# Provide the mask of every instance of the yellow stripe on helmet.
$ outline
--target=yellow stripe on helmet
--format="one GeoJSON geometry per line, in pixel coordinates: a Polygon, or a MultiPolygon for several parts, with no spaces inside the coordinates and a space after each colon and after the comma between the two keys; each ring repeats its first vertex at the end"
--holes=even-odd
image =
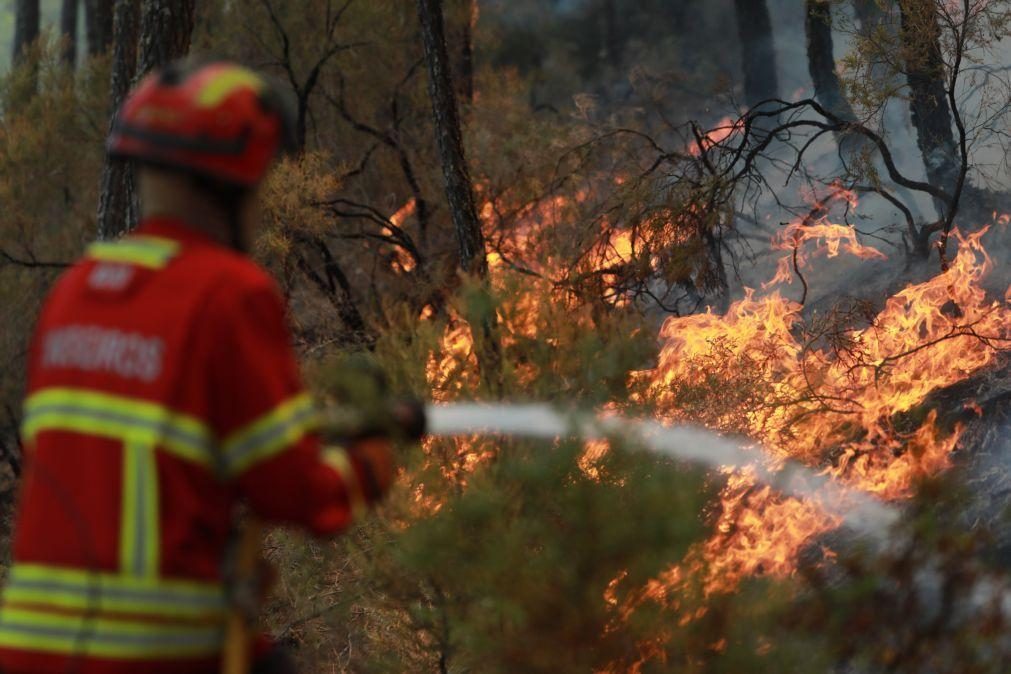
{"type": "Polygon", "coordinates": [[[256,73],[240,66],[226,66],[216,73],[205,83],[196,96],[196,102],[198,106],[210,108],[218,105],[238,90],[248,88],[259,94],[266,87],[266,82],[256,73]]]}

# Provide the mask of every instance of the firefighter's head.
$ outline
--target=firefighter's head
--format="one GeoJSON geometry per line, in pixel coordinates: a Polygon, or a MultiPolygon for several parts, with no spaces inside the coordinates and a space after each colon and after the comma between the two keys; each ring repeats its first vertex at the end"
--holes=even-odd
{"type": "Polygon", "coordinates": [[[193,225],[222,229],[232,245],[242,249],[256,218],[256,192],[277,155],[293,147],[293,115],[285,97],[266,79],[251,70],[227,61],[197,65],[180,61],[147,76],[126,98],[116,115],[107,145],[110,155],[133,160],[138,166],[143,211],[150,215],[187,215],[193,225]]]}

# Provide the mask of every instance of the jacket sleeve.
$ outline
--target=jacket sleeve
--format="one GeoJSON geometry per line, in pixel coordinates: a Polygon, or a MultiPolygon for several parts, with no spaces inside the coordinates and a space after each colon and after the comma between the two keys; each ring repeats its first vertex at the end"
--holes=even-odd
{"type": "Polygon", "coordinates": [[[336,447],[321,448],[316,431],[317,413],[313,400],[303,388],[285,320],[283,300],[273,283],[263,282],[250,287],[227,287],[210,301],[207,330],[213,341],[208,369],[210,392],[210,423],[219,439],[221,470],[260,517],[269,522],[299,524],[320,535],[344,529],[369,502],[362,490],[364,469],[346,450],[336,447]]]}

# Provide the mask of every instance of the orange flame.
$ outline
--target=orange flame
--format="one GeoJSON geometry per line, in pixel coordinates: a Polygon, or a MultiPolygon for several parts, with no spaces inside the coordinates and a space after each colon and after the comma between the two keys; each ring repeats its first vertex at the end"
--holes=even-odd
{"type": "Polygon", "coordinates": [[[695,140],[688,148],[688,152],[694,157],[699,157],[703,153],[715,145],[725,140],[738,131],[742,129],[742,122],[740,119],[736,120],[730,116],[726,116],[716,123],[714,128],[702,134],[701,140],[695,140]]]}
{"type": "MultiPolygon", "coordinates": [[[[416,267],[416,263],[413,257],[403,248],[399,246],[395,246],[393,252],[393,258],[391,262],[391,267],[394,271],[408,273],[416,267]]],[[[402,227],[405,220],[416,212],[416,200],[411,198],[389,217],[390,224],[398,228],[402,227]]],[[[389,227],[383,227],[381,232],[384,237],[390,237],[394,236],[394,231],[389,227]]]]}
{"type": "MultiPolygon", "coordinates": [[[[657,367],[632,378],[642,400],[651,403],[665,421],[705,423],[713,429],[749,435],[767,449],[770,463],[789,458],[822,467],[825,474],[886,499],[907,498],[919,479],[945,469],[962,429],[942,430],[936,413],[914,413],[932,392],[957,382],[993,362],[999,348],[1011,335],[1011,288],[1002,302],[988,300],[980,282],[993,263],[981,244],[986,228],[969,236],[953,231],[959,249],[947,272],[894,294],[876,315],[805,322],[798,305],[774,290],[761,295],[750,289],[722,315],[707,313],[667,319],[659,331],[660,350],[657,367]]],[[[799,552],[822,534],[838,526],[840,521],[810,502],[784,497],[755,482],[752,470],[727,471],[713,536],[690,551],[686,558],[622,602],[617,591],[626,574],[616,577],[604,595],[619,625],[642,601],[654,601],[671,608],[682,622],[697,619],[698,613],[681,614],[678,596],[690,585],[705,594],[732,592],[744,577],[759,574],[787,577],[796,571],[799,552]]],[[[554,293],[553,277],[563,266],[543,244],[545,234],[587,195],[544,200],[511,214],[511,228],[498,227],[498,204],[487,201],[480,212],[489,232],[508,231],[489,256],[492,284],[498,288],[518,260],[540,277],[521,276],[528,293],[513,293],[499,312],[505,345],[537,335],[538,296],[554,293]]],[[[856,195],[835,184],[807,216],[786,226],[773,240],[773,249],[791,252],[780,260],[776,276],[762,288],[791,280],[790,264],[804,269],[815,256],[835,257],[845,253],[860,259],[884,259],[884,253],[859,241],[855,229],[828,221],[832,204],[856,205],[856,195]]],[[[471,329],[460,319],[448,322],[439,352],[431,354],[426,371],[435,401],[447,401],[478,385],[471,329]]],[[[639,251],[650,249],[635,232],[613,231],[605,224],[603,235],[579,263],[612,286],[623,265],[653,263],[639,251]]],[[[473,439],[461,439],[455,445],[464,473],[486,456],[473,439]]],[[[693,149],[698,153],[736,131],[729,119],[693,149]]],[[[591,444],[579,465],[590,476],[607,445],[591,444]]],[[[617,306],[628,301],[618,290],[607,299],[617,306]]],[[[1004,225],[1011,217],[995,214],[995,221],[1004,225]]],[[[644,645],[644,656],[659,653],[644,645]]],[[[676,226],[664,234],[677,238],[676,226]]]]}
{"type": "MultiPolygon", "coordinates": [[[[892,419],[922,403],[931,392],[954,383],[994,361],[998,342],[1011,337],[1011,311],[1006,303],[988,302],[979,282],[993,264],[980,242],[985,230],[966,236],[956,234],[960,249],[949,271],[895,294],[865,329],[845,328],[837,338],[846,348],[817,347],[795,336],[803,325],[797,306],[774,292],[759,299],[750,291],[723,316],[710,314],[668,319],[661,331],[662,346],[658,368],[640,375],[652,397],[670,420],[683,419],[678,400],[685,383],[699,380],[701,362],[710,369],[704,375],[732,384],[742,363],[757,369],[762,386],[744,417],[718,413],[709,421],[717,428],[746,432],[762,441],[775,457],[791,457],[814,462],[823,461],[833,447],[834,462],[825,472],[863,490],[891,499],[908,496],[917,479],[946,468],[961,431],[946,433],[938,429],[936,412],[930,412],[915,430],[905,433],[895,430],[892,419]]],[[[732,591],[742,577],[758,573],[785,576],[794,572],[798,552],[815,537],[839,523],[812,504],[775,495],[768,487],[757,487],[747,471],[731,473],[724,489],[716,535],[686,558],[687,570],[704,573],[706,593],[732,591]]],[[[869,254],[851,239],[842,248],[863,256],[869,254]]]]}

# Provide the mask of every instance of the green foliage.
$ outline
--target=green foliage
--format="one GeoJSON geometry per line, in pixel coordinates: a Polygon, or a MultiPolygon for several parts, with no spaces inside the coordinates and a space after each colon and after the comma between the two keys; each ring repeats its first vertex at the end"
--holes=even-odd
{"type": "MultiPolygon", "coordinates": [[[[499,459],[469,478],[466,492],[388,542],[390,592],[406,595],[420,591],[429,597],[408,607],[412,622],[430,632],[434,643],[455,669],[493,671],[585,671],[603,666],[635,649],[636,641],[655,637],[660,624],[646,621],[627,630],[607,630],[614,617],[604,596],[611,582],[623,574],[632,588],[661,572],[699,536],[702,527],[695,516],[705,499],[698,477],[676,467],[615,452],[598,465],[599,479],[592,479],[577,467],[583,448],[576,442],[556,447],[502,443],[499,459]]],[[[396,669],[390,662],[383,670],[396,669]]]]}
{"type": "Polygon", "coordinates": [[[0,82],[0,202],[5,205],[0,224],[0,306],[4,312],[4,330],[0,332],[0,412],[0,443],[13,451],[19,418],[20,399],[24,384],[24,359],[32,326],[43,297],[62,265],[71,263],[92,236],[105,123],[100,110],[104,110],[106,71],[103,62],[95,62],[74,76],[59,65],[57,44],[43,40],[25,65],[8,73],[0,82]]]}

